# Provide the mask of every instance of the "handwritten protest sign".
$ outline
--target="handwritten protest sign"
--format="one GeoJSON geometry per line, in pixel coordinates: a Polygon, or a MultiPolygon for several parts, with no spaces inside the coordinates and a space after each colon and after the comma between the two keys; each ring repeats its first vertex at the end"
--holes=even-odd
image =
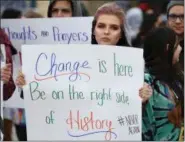
{"type": "Polygon", "coordinates": [[[76,17],[72,18],[47,18],[25,19],[2,19],[1,22],[1,26],[4,30],[13,44],[19,52],[21,49],[21,45],[24,44],[71,44],[71,43],[75,44],[79,44],[90,43],[91,41],[91,28],[93,17],[76,17]]]}
{"type": "MultiPolygon", "coordinates": [[[[91,29],[92,21],[93,17],[75,17],[73,18],[47,18],[25,19],[2,19],[1,22],[1,26],[4,30],[8,36],[10,40],[14,46],[18,51],[18,52],[21,51],[21,46],[24,44],[58,44],[89,44],[91,41],[91,29]]],[[[23,99],[20,97],[21,89],[17,87],[13,94],[11,98],[4,103],[5,108],[6,107],[13,107],[24,108],[23,99]]],[[[15,55],[13,59],[13,76],[14,80],[16,79],[18,72],[19,71],[21,66],[20,63],[20,59],[19,55],[15,55]]]]}
{"type": "Polygon", "coordinates": [[[143,77],[144,71],[143,66],[142,49],[129,48],[125,47],[90,45],[24,45],[22,49],[23,61],[23,72],[25,76],[27,84],[24,88],[25,98],[25,102],[27,129],[28,140],[141,140],[141,100],[139,96],[139,90],[143,84],[143,77]],[[33,56],[28,56],[31,52],[33,56]],[[37,49],[32,52],[35,47],[37,49]]]}

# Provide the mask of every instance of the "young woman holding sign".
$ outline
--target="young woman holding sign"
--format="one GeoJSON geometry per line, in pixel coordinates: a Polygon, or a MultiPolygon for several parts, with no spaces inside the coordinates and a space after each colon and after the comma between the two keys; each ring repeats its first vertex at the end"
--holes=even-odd
{"type": "Polygon", "coordinates": [[[183,134],[184,106],[184,74],[179,63],[179,56],[181,49],[177,40],[177,36],[175,34],[171,29],[167,28],[159,28],[149,33],[144,42],[144,53],[145,65],[147,69],[147,73],[145,73],[145,81],[152,86],[153,90],[153,95],[149,98],[148,102],[143,109],[143,140],[150,141],[176,141],[180,140],[183,141],[181,138],[183,134]]]}
{"type": "MultiPolygon", "coordinates": [[[[119,7],[116,3],[106,3],[98,9],[94,17],[94,19],[92,25],[92,38],[91,42],[92,44],[111,45],[124,46],[128,46],[128,45],[124,30],[124,23],[125,17],[123,9],[119,7]]],[[[143,103],[147,101],[150,96],[152,95],[152,91],[151,87],[147,84],[143,84],[145,85],[139,90],[139,95],[141,96],[142,100],[143,103]]],[[[16,83],[17,85],[21,87],[24,85],[25,85],[25,80],[24,75],[20,72],[17,78],[16,83]]]]}
{"type": "MultiPolygon", "coordinates": [[[[124,13],[122,9],[117,5],[114,3],[108,3],[99,8],[96,13],[93,21],[92,28],[92,44],[111,45],[124,46],[128,46],[128,45],[124,31],[124,13]]],[[[152,94],[152,90],[150,86],[148,84],[144,84],[144,86],[140,89],[139,94],[141,96],[143,104],[150,98],[152,94]]],[[[17,78],[16,83],[16,84],[21,87],[26,84],[24,75],[20,72],[17,78]]]]}

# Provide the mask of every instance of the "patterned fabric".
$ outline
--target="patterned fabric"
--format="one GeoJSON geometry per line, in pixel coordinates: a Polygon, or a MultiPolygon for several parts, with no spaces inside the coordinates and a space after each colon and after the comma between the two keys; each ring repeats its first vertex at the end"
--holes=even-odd
{"type": "MultiPolygon", "coordinates": [[[[153,94],[151,98],[150,98],[145,106],[143,106],[142,129],[142,139],[146,141],[175,141],[179,140],[180,130],[180,128],[178,128],[168,120],[168,112],[170,112],[175,106],[175,105],[172,101],[169,96],[170,96],[169,91],[166,85],[159,81],[157,81],[156,84],[158,87],[160,91],[160,93],[155,89],[153,89],[153,94]]],[[[147,73],[145,75],[145,82],[149,84],[154,88],[152,85],[154,78],[154,77],[147,73]]]]}
{"type": "MultiPolygon", "coordinates": [[[[16,50],[13,47],[10,41],[7,36],[1,28],[0,30],[0,44],[4,44],[5,45],[6,57],[6,63],[11,63],[12,65],[12,55],[15,54],[16,54],[16,50]]],[[[12,77],[11,77],[8,83],[4,84],[3,89],[3,98],[4,100],[8,100],[12,95],[15,89],[15,85],[12,77]]],[[[13,65],[12,67],[12,74],[13,72],[13,65]]]]}

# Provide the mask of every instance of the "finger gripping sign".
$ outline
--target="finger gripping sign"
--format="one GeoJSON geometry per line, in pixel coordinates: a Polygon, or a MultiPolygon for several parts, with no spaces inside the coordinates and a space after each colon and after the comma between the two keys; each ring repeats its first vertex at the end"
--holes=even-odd
{"type": "Polygon", "coordinates": [[[25,102],[27,129],[28,140],[78,140],[82,141],[93,140],[106,140],[110,141],[127,140],[141,140],[141,100],[138,93],[143,84],[143,57],[142,59],[143,50],[132,48],[111,46],[89,45],[76,45],[73,44],[69,45],[25,45],[22,47],[23,67],[23,71],[27,84],[23,89],[25,94],[25,102]],[[29,56],[31,52],[33,56],[29,56]]]}

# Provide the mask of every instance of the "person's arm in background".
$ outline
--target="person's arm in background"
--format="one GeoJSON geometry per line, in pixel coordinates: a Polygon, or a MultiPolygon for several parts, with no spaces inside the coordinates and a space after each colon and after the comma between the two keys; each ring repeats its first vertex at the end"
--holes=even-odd
{"type": "Polygon", "coordinates": [[[15,90],[15,86],[12,75],[13,73],[12,57],[10,56],[12,56],[10,48],[9,49],[6,45],[5,49],[6,51],[6,68],[4,68],[3,72],[0,72],[2,73],[5,72],[3,73],[8,73],[6,74],[11,76],[9,76],[9,80],[4,81],[3,90],[3,100],[8,100],[12,95],[15,90]]]}
{"type": "MultiPolygon", "coordinates": [[[[3,100],[7,100],[12,96],[14,91],[15,91],[15,86],[12,75],[13,75],[13,71],[12,56],[13,55],[17,53],[16,49],[13,47],[8,37],[4,31],[0,28],[0,44],[4,44],[5,45],[6,59],[6,63],[5,68],[2,68],[1,71],[1,79],[3,82],[3,100]]],[[[7,112],[8,113],[12,110],[9,108],[3,108],[7,110],[5,110],[3,111],[4,115],[3,127],[4,132],[4,136],[3,140],[6,141],[10,141],[12,140],[11,136],[12,128],[12,120],[10,119],[5,118],[7,112]]]]}
{"type": "Polygon", "coordinates": [[[4,81],[3,90],[3,98],[4,100],[8,100],[12,95],[15,90],[15,86],[12,75],[13,75],[13,68],[12,59],[12,55],[17,53],[16,49],[13,47],[9,39],[5,33],[1,28],[0,30],[0,44],[4,44],[5,45],[6,59],[6,64],[5,68],[1,69],[1,79],[5,79],[2,81],[4,81]],[[2,77],[4,74],[5,78],[2,77]]]}

